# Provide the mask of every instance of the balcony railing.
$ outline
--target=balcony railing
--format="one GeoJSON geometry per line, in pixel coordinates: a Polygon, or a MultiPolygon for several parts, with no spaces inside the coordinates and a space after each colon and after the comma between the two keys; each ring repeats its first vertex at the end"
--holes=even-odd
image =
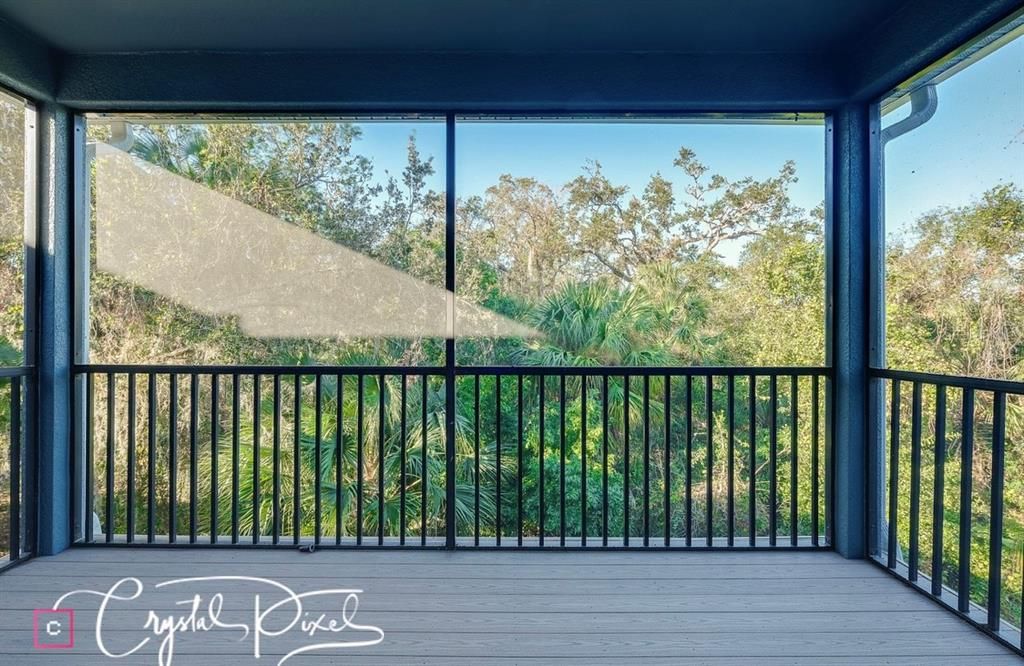
{"type": "Polygon", "coordinates": [[[25,418],[32,372],[31,368],[5,368],[0,371],[0,423],[5,424],[0,433],[0,569],[28,558],[32,555],[35,529],[35,493],[32,485],[34,481],[34,448],[26,445],[26,426],[31,421],[25,418]]]}
{"type": "Polygon", "coordinates": [[[267,367],[113,366],[78,366],[76,375],[84,406],[79,437],[84,461],[74,476],[84,482],[78,532],[83,543],[328,546],[429,546],[601,548],[825,547],[829,542],[831,469],[827,368],[809,368],[267,367]]]}
{"type": "Polygon", "coordinates": [[[1021,499],[1008,496],[1003,486],[1008,475],[1021,475],[1018,455],[1007,468],[1007,405],[1018,420],[1024,412],[1024,383],[891,370],[872,370],[873,377],[881,384],[887,427],[883,453],[885,479],[879,479],[885,500],[877,560],[898,576],[985,631],[1019,650],[1024,649],[1021,632],[1022,573],[1024,569],[1024,525],[1010,525],[1009,517],[1022,515],[1021,499]]]}

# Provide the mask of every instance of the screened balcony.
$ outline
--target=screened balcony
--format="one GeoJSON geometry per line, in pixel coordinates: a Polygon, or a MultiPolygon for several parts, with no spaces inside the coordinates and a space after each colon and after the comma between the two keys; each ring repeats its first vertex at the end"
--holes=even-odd
{"type": "Polygon", "coordinates": [[[1021,661],[1024,583],[1024,263],[1024,11],[1016,0],[971,5],[955,2],[747,5],[712,7],[568,2],[563,8],[395,2],[391,8],[311,2],[284,7],[216,0],[203,7],[0,3],[0,459],[0,658],[13,663],[247,663],[261,657],[281,663],[1016,663],[1021,661]]]}

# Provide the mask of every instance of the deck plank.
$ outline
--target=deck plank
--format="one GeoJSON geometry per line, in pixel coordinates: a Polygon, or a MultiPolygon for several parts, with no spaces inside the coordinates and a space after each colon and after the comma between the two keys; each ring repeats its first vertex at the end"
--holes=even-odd
{"type": "MultiPolygon", "coordinates": [[[[369,596],[393,594],[454,596],[483,595],[518,596],[526,595],[561,596],[585,590],[587,595],[606,597],[627,597],[640,596],[650,599],[683,594],[732,596],[797,594],[812,596],[837,594],[837,581],[841,581],[843,594],[850,595],[884,594],[891,590],[891,581],[874,577],[842,578],[803,578],[793,575],[777,578],[688,578],[684,579],[631,577],[546,578],[482,577],[452,579],[435,577],[397,578],[382,576],[363,578],[340,571],[318,575],[313,572],[300,575],[274,576],[274,580],[291,585],[318,578],[325,583],[361,589],[369,596]]],[[[74,589],[79,582],[86,580],[97,589],[107,589],[123,577],[98,574],[93,570],[77,574],[61,572],[61,575],[12,577],[0,582],[0,593],[13,593],[45,591],[55,589],[74,589]]],[[[265,576],[265,568],[237,569],[216,567],[202,573],[207,576],[241,575],[259,577],[265,576]]],[[[182,578],[195,575],[194,568],[174,568],[163,574],[162,578],[182,578]]],[[[160,577],[153,569],[136,573],[140,580],[157,583],[160,577]]],[[[228,589],[243,587],[233,583],[228,589]]]]}
{"type": "MultiPolygon", "coordinates": [[[[748,666],[752,664],[771,666],[964,666],[963,656],[908,655],[890,656],[879,655],[850,657],[833,656],[827,659],[816,656],[799,656],[735,657],[631,657],[628,663],[638,663],[647,666],[748,666]]],[[[358,660],[350,659],[340,662],[336,655],[306,655],[292,662],[312,666],[334,666],[340,663],[347,664],[399,666],[477,666],[482,663],[501,665],[559,666],[563,665],[596,666],[623,666],[623,657],[604,657],[598,656],[549,658],[545,657],[517,657],[497,656],[486,658],[461,656],[436,658],[422,656],[406,657],[361,655],[358,660]]],[[[1009,659],[1004,655],[975,655],[970,657],[970,666],[1005,666],[1020,663],[1009,659]]],[[[45,654],[18,655],[18,666],[52,666],[56,660],[54,656],[45,654]]],[[[72,663],[76,666],[110,666],[111,660],[105,657],[83,655],[70,662],[60,659],[61,663],[72,663]]],[[[251,657],[218,655],[217,666],[251,666],[255,663],[251,657]]],[[[177,658],[174,663],[187,665],[201,663],[177,658]]]]}
{"type": "MultiPolygon", "coordinates": [[[[0,663],[37,664],[61,663],[88,666],[112,663],[98,652],[94,637],[98,598],[80,595],[62,604],[76,609],[76,647],[69,653],[38,653],[31,642],[32,609],[50,607],[60,595],[74,589],[106,589],[122,577],[137,576],[146,588],[140,599],[113,604],[104,617],[104,636],[111,646],[132,646],[151,634],[143,629],[146,611],[182,613],[179,602],[199,593],[205,600],[217,592],[224,594],[224,622],[243,622],[252,615],[253,583],[237,580],[194,583],[186,588],[152,588],[159,581],[192,576],[250,576],[274,579],[299,592],[331,587],[362,589],[356,621],[381,627],[386,637],[379,645],[304,654],[287,663],[483,664],[548,663],[740,664],[1003,664],[1024,663],[1008,650],[870,564],[819,551],[677,552],[603,552],[324,550],[310,555],[282,549],[117,548],[76,548],[54,557],[39,558],[0,575],[0,663]]],[[[223,630],[176,637],[174,664],[202,664],[215,655],[218,666],[277,662],[281,655],[311,640],[291,633],[263,645],[264,661],[253,660],[251,643],[223,630]]],[[[303,606],[309,613],[336,610],[338,598],[314,597],[303,606]]],[[[132,663],[156,663],[156,638],[142,647],[132,663]]]]}

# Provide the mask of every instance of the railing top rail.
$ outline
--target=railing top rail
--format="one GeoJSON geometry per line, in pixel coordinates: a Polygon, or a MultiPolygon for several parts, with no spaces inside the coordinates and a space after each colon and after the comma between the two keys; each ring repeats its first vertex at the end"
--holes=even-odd
{"type": "Polygon", "coordinates": [[[333,366],[321,365],[299,366],[265,365],[196,365],[106,364],[76,364],[73,371],[77,374],[101,374],[114,373],[207,375],[211,374],[226,375],[301,375],[305,376],[326,375],[410,375],[414,376],[429,375],[444,375],[446,371],[445,367],[429,366],[333,366]]]}
{"type": "Polygon", "coordinates": [[[932,373],[894,369],[872,368],[869,371],[871,376],[881,378],[946,386],[951,387],[1024,395],[1024,382],[932,373]]]}
{"type": "Polygon", "coordinates": [[[461,366],[456,369],[456,374],[508,375],[603,376],[607,375],[616,376],[628,375],[635,376],[665,376],[715,376],[822,375],[830,373],[830,369],[822,367],[800,366],[789,367],[777,366],[461,366]]]}
{"type": "Polygon", "coordinates": [[[35,372],[35,368],[32,366],[17,366],[15,367],[0,367],[0,378],[32,376],[35,372]]]}
{"type": "MultiPolygon", "coordinates": [[[[792,376],[831,376],[831,368],[808,366],[455,366],[454,374],[460,376],[490,375],[559,376],[748,376],[792,376]]],[[[398,375],[445,375],[447,368],[432,366],[290,366],[268,365],[158,365],[136,364],[77,364],[73,370],[79,374],[132,373],[187,374],[339,375],[373,374],[398,375]]]]}

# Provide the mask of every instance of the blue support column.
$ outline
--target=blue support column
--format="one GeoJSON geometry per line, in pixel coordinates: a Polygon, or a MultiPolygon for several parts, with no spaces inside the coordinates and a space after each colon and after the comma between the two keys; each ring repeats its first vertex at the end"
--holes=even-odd
{"type": "Polygon", "coordinates": [[[38,148],[38,213],[40,220],[38,256],[38,362],[37,444],[38,482],[38,548],[41,555],[55,554],[67,548],[73,540],[73,530],[70,476],[71,450],[70,425],[71,421],[70,378],[72,353],[71,312],[72,285],[70,264],[72,243],[73,116],[63,107],[46,103],[38,108],[39,143],[38,148]]]}
{"type": "Polygon", "coordinates": [[[833,471],[832,542],[837,552],[848,558],[861,558],[867,556],[868,436],[868,372],[870,323],[878,319],[871,315],[872,302],[869,296],[870,249],[874,239],[870,227],[870,110],[868,105],[852,104],[840,108],[831,116],[830,131],[833,151],[830,238],[831,268],[828,318],[830,338],[827,361],[834,367],[833,397],[833,471]]]}

